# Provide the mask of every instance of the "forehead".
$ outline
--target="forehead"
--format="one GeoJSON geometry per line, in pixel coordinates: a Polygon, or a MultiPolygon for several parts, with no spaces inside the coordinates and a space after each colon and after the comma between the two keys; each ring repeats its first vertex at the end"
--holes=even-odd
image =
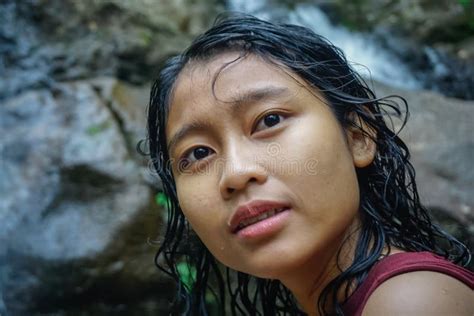
{"type": "Polygon", "coordinates": [[[171,104],[180,106],[189,104],[197,98],[210,98],[216,101],[230,102],[242,92],[251,89],[256,89],[266,86],[270,83],[276,83],[287,87],[300,85],[289,77],[288,72],[291,72],[282,66],[278,66],[269,62],[258,56],[250,54],[241,58],[239,53],[223,53],[208,61],[191,62],[184,68],[175,85],[175,89],[171,104]]]}
{"type": "Polygon", "coordinates": [[[287,88],[294,93],[303,86],[302,81],[295,80],[296,76],[282,66],[278,66],[265,60],[258,56],[250,54],[241,58],[239,53],[224,53],[207,61],[191,62],[182,70],[176,81],[170,104],[170,109],[166,128],[168,136],[173,134],[174,130],[187,121],[201,115],[214,115],[218,113],[225,113],[229,111],[229,105],[247,91],[259,89],[270,86],[287,88]]]}

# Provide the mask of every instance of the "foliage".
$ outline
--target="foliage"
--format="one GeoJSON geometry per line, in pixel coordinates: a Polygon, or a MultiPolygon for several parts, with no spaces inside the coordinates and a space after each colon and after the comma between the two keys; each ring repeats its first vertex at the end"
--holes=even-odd
{"type": "Polygon", "coordinates": [[[196,268],[193,266],[185,262],[181,262],[176,266],[180,281],[184,284],[184,286],[189,293],[192,289],[194,285],[196,278],[196,268]]]}
{"type": "Polygon", "coordinates": [[[155,195],[155,200],[156,204],[162,207],[167,210],[170,204],[169,199],[163,192],[160,192],[155,195]]]}

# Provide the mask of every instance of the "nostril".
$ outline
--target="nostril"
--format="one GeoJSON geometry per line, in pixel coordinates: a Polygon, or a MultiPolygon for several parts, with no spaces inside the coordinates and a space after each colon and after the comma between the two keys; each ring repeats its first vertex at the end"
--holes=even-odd
{"type": "Polygon", "coordinates": [[[227,171],[223,173],[219,183],[220,192],[222,196],[228,198],[232,196],[237,192],[245,189],[249,184],[254,185],[265,182],[267,177],[263,170],[259,170],[255,169],[246,169],[234,171],[227,171]]]}

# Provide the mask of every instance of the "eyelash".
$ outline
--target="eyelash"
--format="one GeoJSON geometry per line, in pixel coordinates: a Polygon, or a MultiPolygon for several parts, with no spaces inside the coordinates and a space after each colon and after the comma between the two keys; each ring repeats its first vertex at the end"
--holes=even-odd
{"type": "Polygon", "coordinates": [[[209,155],[201,159],[195,161],[191,161],[188,159],[189,155],[193,153],[195,149],[204,148],[210,151],[211,152],[213,152],[213,150],[206,146],[197,146],[192,148],[191,148],[185,152],[179,160],[178,164],[178,168],[181,170],[185,170],[191,166],[193,164],[209,157],[209,155]]]}
{"type": "Polygon", "coordinates": [[[271,115],[277,115],[280,119],[280,121],[274,125],[267,128],[269,129],[280,124],[284,119],[286,119],[288,114],[286,114],[279,112],[275,112],[275,111],[273,112],[268,112],[261,116],[256,122],[252,129],[252,133],[256,132],[256,129],[260,123],[264,121],[264,119],[270,116],[271,115]]]}
{"type": "MultiPolygon", "coordinates": [[[[178,166],[180,170],[185,170],[195,163],[204,160],[212,154],[213,150],[206,146],[198,146],[191,148],[185,152],[182,156],[183,157],[179,159],[178,166]],[[193,153],[194,151],[195,150],[200,148],[204,148],[210,151],[212,153],[207,156],[201,159],[197,159],[196,161],[191,161],[188,159],[189,155],[193,153]]],[[[288,117],[287,116],[280,112],[269,112],[267,113],[266,113],[257,120],[252,129],[252,133],[256,132],[256,129],[261,122],[263,122],[263,120],[271,115],[276,115],[280,117],[280,121],[274,125],[270,126],[266,129],[270,129],[273,127],[278,125],[284,120],[288,117]]]]}

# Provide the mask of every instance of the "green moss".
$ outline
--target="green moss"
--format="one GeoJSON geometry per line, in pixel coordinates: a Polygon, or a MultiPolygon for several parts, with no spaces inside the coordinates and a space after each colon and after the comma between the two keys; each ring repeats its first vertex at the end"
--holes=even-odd
{"type": "Polygon", "coordinates": [[[111,124],[110,120],[107,120],[101,123],[89,126],[86,130],[86,133],[91,136],[95,136],[99,134],[111,126],[111,124]]]}
{"type": "Polygon", "coordinates": [[[151,32],[148,30],[147,30],[144,29],[139,32],[139,36],[141,41],[145,47],[149,46],[151,44],[152,40],[153,37],[151,32]]]}

